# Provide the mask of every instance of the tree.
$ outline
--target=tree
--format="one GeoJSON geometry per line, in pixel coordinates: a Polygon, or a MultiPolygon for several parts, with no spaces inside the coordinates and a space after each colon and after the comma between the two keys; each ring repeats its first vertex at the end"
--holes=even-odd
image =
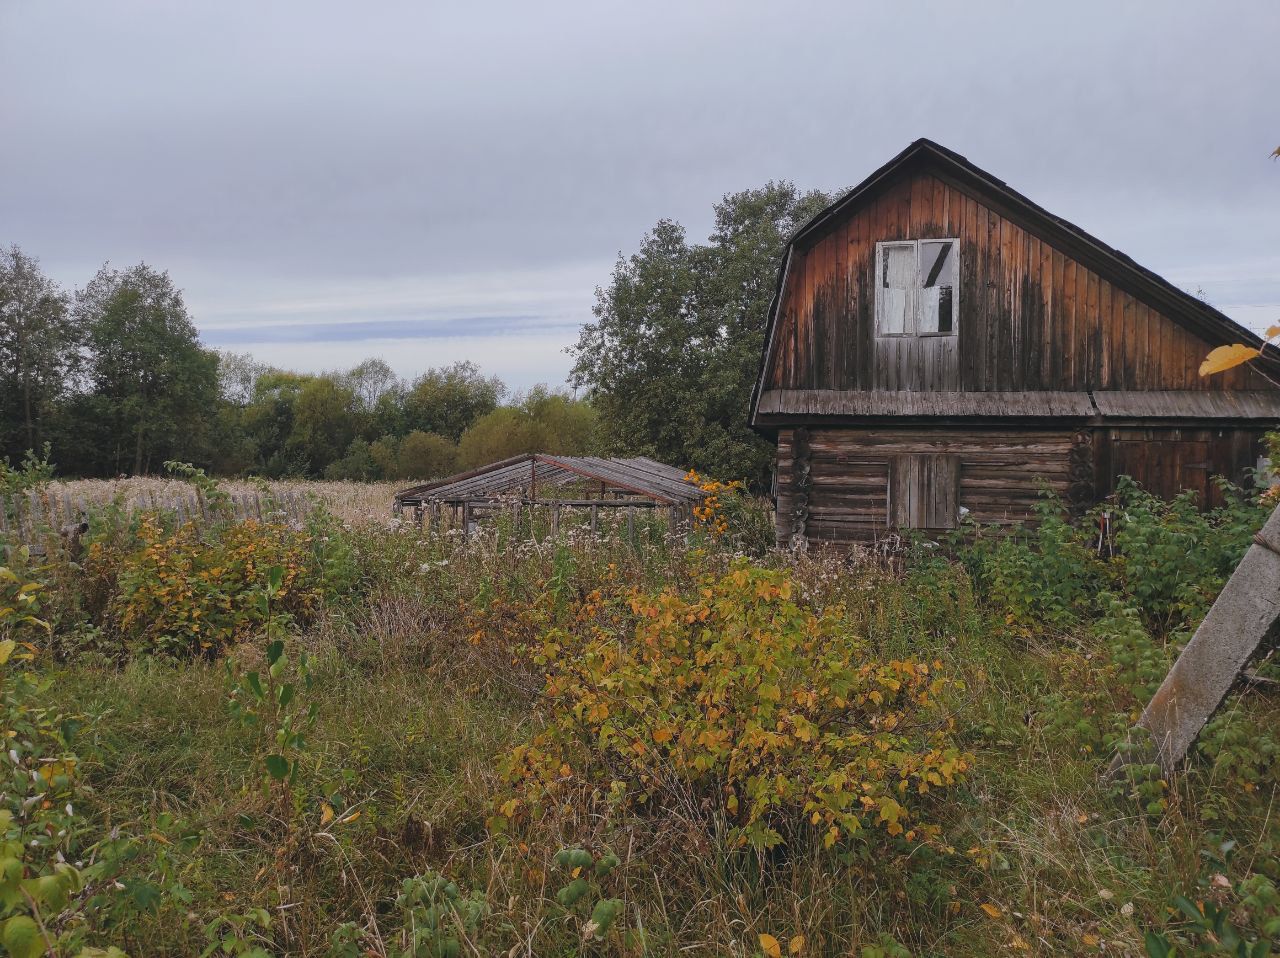
{"type": "Polygon", "coordinates": [[[293,405],[293,427],[286,447],[300,460],[308,463],[311,474],[321,475],[328,465],[341,457],[358,434],[358,399],[350,389],[329,376],[309,377],[302,386],[293,405]]]}
{"type": "Polygon", "coordinates": [[[463,467],[470,468],[517,455],[538,452],[567,455],[584,455],[593,447],[596,429],[596,413],[586,401],[573,399],[562,392],[551,391],[545,386],[537,386],[521,401],[514,405],[500,407],[477,420],[463,435],[458,445],[458,458],[463,467]]]}
{"type": "Polygon", "coordinates": [[[461,467],[468,469],[513,456],[542,451],[544,438],[538,424],[524,411],[516,407],[502,406],[479,418],[466,430],[458,444],[458,456],[461,467]]]}
{"type": "Polygon", "coordinates": [[[391,479],[399,478],[397,467],[399,441],[394,435],[386,435],[371,443],[369,447],[370,456],[380,477],[391,479]]]}
{"type": "Polygon", "coordinates": [[[219,392],[222,398],[231,403],[242,406],[249,404],[254,398],[257,382],[264,376],[270,373],[279,371],[268,365],[255,360],[251,354],[226,351],[217,351],[219,392]]]}
{"type": "Polygon", "coordinates": [[[747,426],[750,396],[761,355],[765,322],[781,255],[790,236],[831,198],[820,191],[801,193],[791,183],[770,183],[763,188],[726,195],[715,208],[715,228],[706,245],[688,245],[683,227],[671,220],[661,220],[644,238],[639,252],[618,260],[609,284],[597,290],[596,321],[585,326],[575,347],[571,383],[585,387],[598,414],[606,452],[643,454],[725,478],[746,477],[759,488],[767,476],[773,448],[747,426]]]}
{"type": "Polygon", "coordinates": [[[324,478],[334,480],[370,481],[381,477],[378,467],[371,454],[370,444],[362,439],[354,439],[343,457],[332,462],[324,468],[324,478]]]}
{"type": "Polygon", "coordinates": [[[206,414],[217,404],[217,357],[201,347],[181,296],[168,275],[141,264],[121,273],[104,266],[75,298],[74,316],[83,328],[88,349],[87,370],[90,393],[83,411],[93,420],[84,427],[98,431],[99,467],[142,474],[164,459],[193,459],[192,451],[199,448],[206,414]]]}
{"type": "Polygon", "coordinates": [[[57,399],[64,394],[77,362],[79,335],[69,311],[68,295],[40,271],[38,261],[14,245],[0,252],[0,371],[0,458],[20,455],[23,450],[37,450],[46,438],[45,424],[57,399]]]}
{"type": "Polygon", "coordinates": [[[404,400],[404,425],[406,429],[436,433],[456,442],[467,428],[479,418],[494,410],[505,393],[505,387],[497,377],[483,377],[473,362],[459,362],[443,368],[430,370],[415,380],[404,400]]]}
{"type": "Polygon", "coordinates": [[[456,471],[458,464],[458,448],[453,442],[438,434],[415,431],[408,435],[400,442],[396,458],[395,478],[420,480],[424,481],[444,477],[456,471]]]}
{"type": "Polygon", "coordinates": [[[274,370],[260,376],[255,382],[252,401],[242,411],[243,425],[255,448],[255,470],[272,477],[306,475],[307,463],[287,448],[294,427],[295,405],[299,395],[312,376],[274,370]]]}
{"type": "Polygon", "coordinates": [[[567,455],[584,455],[595,447],[599,418],[590,403],[572,397],[563,390],[552,390],[541,384],[532,389],[518,405],[537,425],[540,447],[537,451],[567,455]]]}
{"type": "Polygon", "coordinates": [[[382,358],[369,358],[336,377],[340,382],[355,394],[363,410],[372,412],[383,396],[388,395],[397,400],[403,391],[401,382],[389,365],[382,358]]]}

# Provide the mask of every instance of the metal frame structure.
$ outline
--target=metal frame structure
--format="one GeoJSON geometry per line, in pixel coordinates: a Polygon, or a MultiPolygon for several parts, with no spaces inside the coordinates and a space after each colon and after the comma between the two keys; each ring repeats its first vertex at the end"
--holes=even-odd
{"type": "Polygon", "coordinates": [[[628,536],[634,532],[635,509],[667,509],[673,529],[688,520],[691,508],[708,495],[680,470],[645,457],[621,458],[563,456],[535,453],[508,458],[472,470],[397,492],[392,510],[399,517],[412,508],[415,522],[426,522],[433,528],[444,521],[447,507],[456,524],[470,535],[479,518],[511,509],[517,518],[522,508],[546,507],[550,510],[552,535],[557,535],[562,508],[590,509],[590,531],[597,532],[599,509],[628,509],[628,536]],[[586,488],[578,497],[547,495],[546,491],[577,484],[586,488]]]}

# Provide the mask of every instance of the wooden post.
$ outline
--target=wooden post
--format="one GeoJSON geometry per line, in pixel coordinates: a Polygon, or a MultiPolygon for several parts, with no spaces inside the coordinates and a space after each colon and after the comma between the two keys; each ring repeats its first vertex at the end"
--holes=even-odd
{"type": "MultiPolygon", "coordinates": [[[[1239,678],[1246,664],[1267,640],[1280,616],[1280,507],[1276,508],[1262,529],[1145,710],[1138,725],[1150,732],[1159,763],[1167,774],[1185,758],[1195,740],[1239,678]]],[[[1112,771],[1120,770],[1128,758],[1122,754],[1112,763],[1112,771]]]]}
{"type": "Polygon", "coordinates": [[[590,507],[590,530],[593,537],[597,534],[598,522],[598,506],[593,503],[590,507]]]}
{"type": "Polygon", "coordinates": [[[28,495],[29,505],[29,518],[31,526],[31,541],[34,545],[39,536],[42,519],[39,494],[35,490],[31,490],[28,495]]]}
{"type": "Polygon", "coordinates": [[[557,541],[559,533],[559,512],[560,508],[557,502],[551,505],[551,537],[553,541],[557,541]]]}
{"type": "Polygon", "coordinates": [[[627,506],[627,531],[628,541],[634,545],[635,535],[635,506],[627,506]]]}

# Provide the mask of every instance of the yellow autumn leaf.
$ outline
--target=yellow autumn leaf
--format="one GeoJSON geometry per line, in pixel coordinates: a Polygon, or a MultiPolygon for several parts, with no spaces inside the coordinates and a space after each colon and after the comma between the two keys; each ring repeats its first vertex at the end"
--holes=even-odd
{"type": "Polygon", "coordinates": [[[1100,942],[1100,938],[1096,935],[1085,933],[1087,934],[1082,935],[1082,941],[1086,946],[1093,947],[1097,946],[1100,942]]]}
{"type": "Polygon", "coordinates": [[[792,955],[799,955],[803,953],[806,943],[806,937],[802,934],[798,934],[790,939],[788,946],[788,952],[792,955]]]}
{"type": "Polygon", "coordinates": [[[767,958],[780,958],[781,954],[781,946],[779,941],[774,936],[767,934],[759,934],[759,941],[760,946],[767,958]]]}
{"type": "Polygon", "coordinates": [[[356,821],[362,813],[358,810],[339,820],[338,824],[347,824],[356,821]]]}
{"type": "Polygon", "coordinates": [[[991,919],[998,919],[1003,915],[1002,910],[996,905],[989,903],[982,903],[980,907],[991,919]]]}
{"type": "Polygon", "coordinates": [[[321,825],[327,825],[334,817],[335,813],[332,807],[327,804],[322,805],[321,825]]]}
{"type": "Polygon", "coordinates": [[[662,744],[672,739],[673,733],[670,729],[664,727],[656,730],[653,734],[653,739],[655,743],[662,744]]]}
{"type": "Polygon", "coordinates": [[[1280,325],[1272,325],[1267,330],[1264,337],[1265,339],[1270,340],[1280,335],[1280,325]]]}
{"type": "Polygon", "coordinates": [[[1228,370],[1256,358],[1260,354],[1258,349],[1237,343],[1231,345],[1218,347],[1212,350],[1202,363],[1199,369],[1199,375],[1205,376],[1228,370]]]}
{"type": "Polygon", "coordinates": [[[16,642],[11,639],[0,641],[0,665],[6,664],[16,647],[16,642]]]}

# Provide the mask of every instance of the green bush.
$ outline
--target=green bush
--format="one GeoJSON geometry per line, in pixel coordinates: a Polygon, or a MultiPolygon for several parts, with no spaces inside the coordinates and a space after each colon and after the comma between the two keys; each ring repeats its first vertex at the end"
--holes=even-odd
{"type": "Polygon", "coordinates": [[[117,948],[88,948],[166,900],[180,904],[187,893],[173,876],[168,848],[191,851],[191,841],[164,835],[177,832],[171,819],[163,814],[145,828],[151,837],[136,840],[119,824],[105,837],[92,826],[84,811],[93,794],[85,783],[76,743],[86,718],[48,704],[54,679],[31,670],[32,645],[12,638],[0,639],[0,727],[5,741],[0,757],[0,952],[18,958],[40,955],[124,956],[117,948]]]}
{"type": "Polygon", "coordinates": [[[1099,602],[1106,608],[1102,618],[1092,626],[1088,640],[1081,647],[1065,650],[1059,655],[1057,675],[1046,695],[1044,710],[1048,730],[1056,735],[1063,746],[1085,753],[1110,754],[1125,737],[1167,672],[1178,650],[1152,638],[1138,611],[1113,594],[1105,594],[1099,602]]]}
{"type": "Polygon", "coordinates": [[[304,623],[320,607],[322,576],[308,535],[283,525],[251,521],[220,526],[203,532],[192,522],[169,532],[156,513],[141,517],[135,543],[122,554],[97,542],[91,542],[84,562],[91,575],[114,575],[114,588],[103,622],[121,648],[131,653],[160,654],[182,657],[213,655],[260,630],[263,620],[258,601],[258,588],[267,569],[277,565],[284,569],[282,592],[276,599],[278,611],[304,623]]]}
{"type": "Polygon", "coordinates": [[[1123,476],[1113,501],[1097,507],[1077,523],[1070,522],[1062,502],[1047,494],[1038,506],[1035,524],[1007,535],[980,528],[963,530],[970,540],[958,546],[960,556],[985,599],[1005,612],[1010,622],[1063,626],[1108,612],[1102,595],[1117,594],[1130,606],[1139,609],[1146,625],[1163,635],[1196,625],[1229,577],[1270,512],[1270,507],[1228,483],[1220,482],[1225,504],[1203,512],[1190,491],[1167,503],[1123,476]]]}
{"type": "Polygon", "coordinates": [[[1226,504],[1209,511],[1200,510],[1194,493],[1186,492],[1169,503],[1150,494],[1126,477],[1122,477],[1113,514],[1115,557],[1107,566],[1113,586],[1138,604],[1149,624],[1160,632],[1197,624],[1231,575],[1271,510],[1228,483],[1221,483],[1226,504]]]}
{"type": "Polygon", "coordinates": [[[933,795],[962,779],[973,758],[958,747],[942,701],[954,683],[934,662],[877,659],[861,639],[848,634],[835,612],[816,615],[796,603],[788,575],[739,562],[726,574],[705,573],[686,597],[672,588],[656,594],[633,593],[611,628],[547,632],[537,657],[548,669],[546,728],[513,753],[508,764],[514,795],[502,804],[496,825],[572,794],[633,808],[674,809],[704,802],[727,820],[734,843],[768,849],[811,830],[828,847],[848,839],[866,845],[881,831],[910,843],[930,840],[940,831],[927,817],[933,795]]]}
{"type": "Polygon", "coordinates": [[[1036,525],[1029,531],[1019,531],[1012,535],[1002,535],[979,529],[962,556],[980,589],[989,600],[1005,610],[1010,621],[1037,622],[1063,626],[1089,614],[1104,572],[1103,566],[1091,548],[1084,529],[1071,523],[1061,501],[1046,494],[1037,505],[1036,525]]]}

